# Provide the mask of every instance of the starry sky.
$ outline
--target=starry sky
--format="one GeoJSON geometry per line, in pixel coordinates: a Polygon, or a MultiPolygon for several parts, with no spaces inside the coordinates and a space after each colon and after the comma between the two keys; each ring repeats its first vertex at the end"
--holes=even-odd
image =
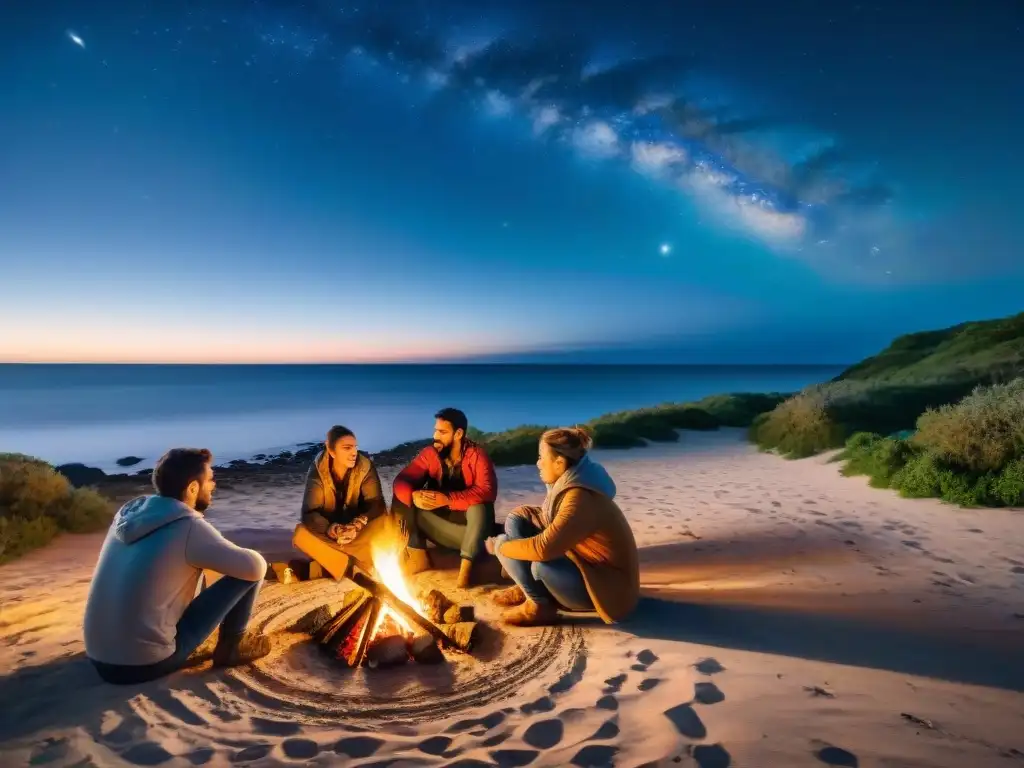
{"type": "Polygon", "coordinates": [[[744,363],[846,363],[872,353],[901,333],[1024,310],[1024,226],[1018,187],[1024,171],[1024,10],[1017,1],[902,0],[898,3],[708,0],[395,0],[391,2],[240,0],[157,2],[42,0],[4,5],[0,35],[0,361],[275,362],[441,360],[744,363]]]}

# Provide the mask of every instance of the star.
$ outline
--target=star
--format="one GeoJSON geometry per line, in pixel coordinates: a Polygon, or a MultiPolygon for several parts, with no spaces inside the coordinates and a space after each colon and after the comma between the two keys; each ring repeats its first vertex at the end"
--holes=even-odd
{"type": "Polygon", "coordinates": [[[67,33],[68,38],[76,45],[84,50],[86,46],[83,39],[72,30],[68,30],[67,33]]]}
{"type": "Polygon", "coordinates": [[[666,256],[670,254],[672,249],[671,250],[671,245],[667,243],[662,243],[659,248],[660,255],[666,256]]]}

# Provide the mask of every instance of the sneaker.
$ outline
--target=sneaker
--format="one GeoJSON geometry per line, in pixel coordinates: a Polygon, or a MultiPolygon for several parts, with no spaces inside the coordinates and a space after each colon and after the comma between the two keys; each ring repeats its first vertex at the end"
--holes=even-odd
{"type": "Polygon", "coordinates": [[[270,638],[262,634],[247,631],[240,636],[233,638],[221,638],[216,647],[213,654],[213,665],[219,667],[232,667],[246,664],[264,657],[269,654],[271,647],[270,638]]]}
{"type": "Polygon", "coordinates": [[[509,608],[515,607],[524,603],[527,599],[525,594],[520,586],[514,584],[514,586],[494,592],[491,596],[492,602],[499,606],[509,608]]]}
{"type": "Polygon", "coordinates": [[[213,656],[214,651],[216,647],[218,633],[214,632],[198,647],[191,653],[186,661],[185,666],[188,667],[198,666],[210,660],[213,656]]]}

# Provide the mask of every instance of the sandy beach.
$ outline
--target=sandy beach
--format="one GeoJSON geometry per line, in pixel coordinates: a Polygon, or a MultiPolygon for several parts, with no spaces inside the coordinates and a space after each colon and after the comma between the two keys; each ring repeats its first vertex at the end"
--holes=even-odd
{"type": "MultiPolygon", "coordinates": [[[[826,456],[792,463],[757,451],[734,429],[711,433],[684,432],[680,442],[627,451],[595,451],[618,483],[618,502],[631,522],[641,551],[644,599],[632,620],[610,628],[588,617],[547,629],[501,629],[482,585],[461,595],[490,626],[478,652],[441,666],[349,671],[333,667],[304,636],[286,630],[295,619],[319,603],[340,604],[346,587],[326,580],[264,586],[254,620],[274,637],[274,652],[253,666],[222,672],[200,667],[145,686],[118,688],[101,683],[84,657],[81,628],[86,593],[102,536],[66,536],[0,570],[0,765],[95,766],[148,765],[383,765],[616,766],[667,765],[760,768],[812,766],[967,767],[1024,765],[1024,509],[958,509],[933,500],[907,500],[842,475],[826,456]]],[[[286,556],[301,494],[301,473],[222,483],[209,518],[232,539],[278,557],[286,556]]],[[[533,466],[500,469],[499,518],[521,503],[539,503],[543,491],[533,466]]],[[[455,594],[453,573],[423,573],[420,586],[437,585],[455,594]]],[[[394,469],[381,471],[389,493],[394,469]]]]}

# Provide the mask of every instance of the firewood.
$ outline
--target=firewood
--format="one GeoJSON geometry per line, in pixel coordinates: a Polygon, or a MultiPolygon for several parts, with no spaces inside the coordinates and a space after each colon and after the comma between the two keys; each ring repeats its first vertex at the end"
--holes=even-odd
{"type": "Polygon", "coordinates": [[[434,623],[422,616],[411,607],[402,601],[384,585],[377,582],[361,573],[357,572],[352,577],[352,581],[380,599],[386,600],[390,608],[398,613],[407,621],[420,627],[431,634],[443,648],[450,648],[461,650],[453,640],[449,637],[434,623]]]}
{"type": "Polygon", "coordinates": [[[455,644],[458,649],[468,652],[471,651],[477,639],[477,622],[460,622],[440,625],[439,627],[444,634],[455,644]]]}
{"type": "MultiPolygon", "coordinates": [[[[365,608],[370,597],[365,591],[358,590],[358,594],[350,602],[346,597],[346,603],[328,624],[324,626],[314,635],[314,639],[323,646],[331,645],[332,639],[336,638],[339,643],[343,640],[344,634],[348,632],[355,623],[361,611],[365,608]]],[[[332,652],[335,648],[329,648],[332,652]]]]}
{"type": "Polygon", "coordinates": [[[421,596],[421,602],[428,618],[436,624],[445,623],[445,618],[447,611],[455,605],[448,597],[438,590],[434,589],[421,596]]]}
{"type": "Polygon", "coordinates": [[[347,660],[350,667],[357,667],[362,663],[365,657],[367,649],[372,639],[371,634],[376,626],[378,617],[383,606],[380,598],[375,598],[370,601],[370,607],[364,614],[366,618],[359,632],[359,638],[354,650],[347,660]]]}
{"type": "Polygon", "coordinates": [[[444,612],[442,624],[453,624],[463,622],[471,622],[475,620],[475,612],[473,606],[465,606],[453,605],[444,612]]]}
{"type": "Polygon", "coordinates": [[[405,638],[400,635],[389,635],[376,638],[369,644],[366,654],[366,662],[368,667],[372,669],[393,667],[406,663],[409,657],[409,651],[406,644],[405,638]]]}
{"type": "Polygon", "coordinates": [[[437,641],[429,634],[424,634],[416,637],[409,642],[409,653],[416,662],[422,664],[437,664],[444,662],[444,657],[437,645],[437,641]]]}

